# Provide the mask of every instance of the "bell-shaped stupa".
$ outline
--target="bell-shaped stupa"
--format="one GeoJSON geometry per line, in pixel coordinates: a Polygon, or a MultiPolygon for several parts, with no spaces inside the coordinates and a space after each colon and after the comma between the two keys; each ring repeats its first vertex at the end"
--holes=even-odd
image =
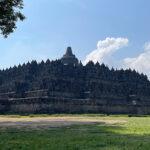
{"type": "Polygon", "coordinates": [[[72,48],[71,47],[67,47],[66,53],[65,53],[61,59],[62,63],[65,65],[75,65],[73,66],[78,65],[78,60],[74,54],[72,52],[72,48]]]}

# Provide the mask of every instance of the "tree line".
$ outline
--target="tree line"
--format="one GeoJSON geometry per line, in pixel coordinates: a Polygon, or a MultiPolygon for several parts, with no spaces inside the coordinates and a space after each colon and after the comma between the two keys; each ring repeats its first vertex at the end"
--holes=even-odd
{"type": "Polygon", "coordinates": [[[141,97],[150,97],[150,82],[146,75],[138,73],[134,70],[129,69],[125,70],[121,69],[122,70],[117,70],[113,68],[111,69],[107,66],[105,64],[101,64],[97,63],[95,64],[91,61],[84,66],[81,62],[77,66],[69,65],[64,65],[60,60],[50,61],[49,58],[46,62],[42,61],[38,64],[37,61],[28,62],[28,63],[12,67],[4,70],[0,70],[0,93],[5,93],[15,91],[20,97],[24,95],[19,95],[19,93],[23,93],[27,91],[37,90],[42,89],[48,89],[48,95],[50,95],[54,92],[61,93],[68,93],[68,95],[72,95],[72,97],[77,98],[91,98],[96,99],[107,96],[112,97],[128,97],[132,96],[141,97]]]}

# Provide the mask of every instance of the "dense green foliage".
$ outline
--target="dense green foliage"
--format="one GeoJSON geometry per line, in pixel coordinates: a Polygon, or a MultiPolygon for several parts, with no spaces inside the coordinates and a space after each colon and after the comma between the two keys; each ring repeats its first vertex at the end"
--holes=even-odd
{"type": "Polygon", "coordinates": [[[35,61],[29,63],[17,66],[4,70],[0,70],[0,93],[10,92],[14,91],[22,93],[26,91],[37,90],[42,89],[46,89],[49,91],[48,94],[56,93],[62,93],[61,96],[65,93],[70,93],[69,97],[80,98],[93,98],[110,97],[116,99],[118,97],[122,97],[129,100],[133,96],[139,99],[139,101],[141,97],[150,97],[150,83],[146,75],[140,74],[133,70],[127,69],[129,70],[118,70],[110,69],[103,64],[96,63],[90,62],[84,67],[81,62],[78,66],[68,65],[63,65],[61,60],[52,61],[48,60],[46,62],[42,61],[40,64],[35,61]]]}
{"type": "Polygon", "coordinates": [[[132,118],[126,117],[118,117],[113,116],[107,117],[101,117],[97,115],[91,117],[100,120],[107,119],[112,121],[119,120],[126,121],[125,123],[109,124],[105,124],[101,123],[93,125],[94,124],[88,125],[80,125],[64,127],[33,130],[25,128],[19,129],[13,129],[9,128],[5,129],[0,129],[0,147],[4,150],[42,150],[98,150],[149,150],[150,144],[150,117],[130,117],[132,118]]]}
{"type": "Polygon", "coordinates": [[[21,21],[25,19],[25,17],[19,10],[23,8],[23,0],[0,0],[0,26],[1,34],[2,34],[6,37],[16,29],[16,23],[18,20],[22,20],[21,21]]]}

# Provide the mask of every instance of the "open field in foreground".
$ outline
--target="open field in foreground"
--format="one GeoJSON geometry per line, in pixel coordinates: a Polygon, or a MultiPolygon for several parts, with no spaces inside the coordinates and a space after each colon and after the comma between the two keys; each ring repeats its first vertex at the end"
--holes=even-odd
{"type": "Polygon", "coordinates": [[[116,116],[92,115],[33,115],[28,116],[0,116],[0,150],[53,150],[150,150],[150,117],[138,117],[116,116]]]}

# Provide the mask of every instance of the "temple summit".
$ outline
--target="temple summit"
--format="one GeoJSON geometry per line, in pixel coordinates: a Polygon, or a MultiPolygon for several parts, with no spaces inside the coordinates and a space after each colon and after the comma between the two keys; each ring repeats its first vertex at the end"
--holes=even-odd
{"type": "Polygon", "coordinates": [[[65,65],[74,65],[74,66],[78,65],[79,62],[75,55],[72,53],[72,48],[70,47],[68,47],[66,51],[66,52],[61,59],[62,63],[65,65]]]}

